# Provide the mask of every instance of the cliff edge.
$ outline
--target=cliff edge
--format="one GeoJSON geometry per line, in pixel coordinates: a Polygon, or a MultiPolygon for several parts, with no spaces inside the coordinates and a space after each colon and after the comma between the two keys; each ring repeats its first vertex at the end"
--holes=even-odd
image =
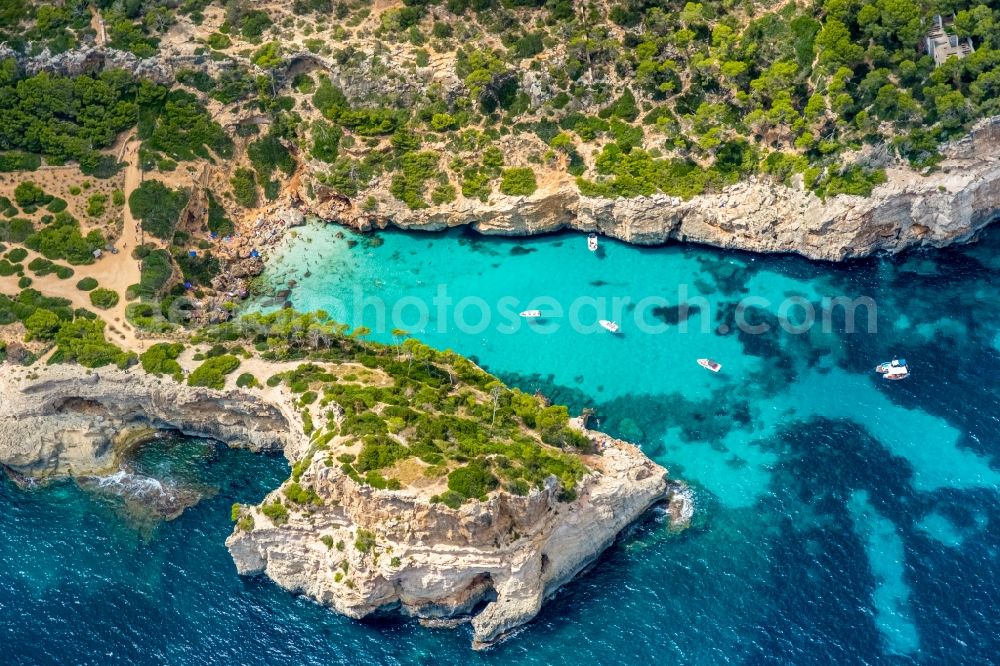
{"type": "Polygon", "coordinates": [[[621,441],[608,440],[602,456],[593,456],[591,472],[579,485],[574,501],[561,501],[554,482],[523,497],[498,492],[487,500],[452,509],[407,492],[383,492],[359,485],[337,468],[312,463],[301,479],[315,489],[323,504],[296,511],[276,523],[257,507],[247,510],[255,526],[249,531],[238,530],[226,541],[241,574],[265,573],[285,589],[308,596],[350,617],[361,618],[381,610],[395,609],[426,622],[471,621],[474,647],[485,647],[532,619],[539,611],[545,598],[588,566],[613,542],[619,533],[653,505],[671,496],[666,470],[645,457],[638,448],[621,441]]]}
{"type": "Polygon", "coordinates": [[[896,253],[914,247],[941,247],[973,239],[976,233],[997,219],[1000,208],[1000,116],[980,122],[967,137],[942,147],[944,159],[930,177],[901,164],[887,169],[887,183],[877,186],[870,197],[838,195],[822,199],[803,187],[778,184],[765,177],[753,177],[717,192],[684,199],[661,194],[645,197],[607,199],[582,196],[572,180],[564,179],[542,186],[530,198],[494,194],[488,202],[459,198],[454,204],[413,210],[388,195],[381,197],[378,213],[370,214],[338,197],[324,198],[323,189],[317,188],[320,201],[310,212],[364,230],[394,226],[405,229],[437,230],[467,224],[481,233],[518,236],[547,233],[566,228],[599,233],[633,244],[652,245],[674,241],[699,243],[717,247],[767,253],[796,253],[815,260],[841,261],[882,252],[896,253]]]}

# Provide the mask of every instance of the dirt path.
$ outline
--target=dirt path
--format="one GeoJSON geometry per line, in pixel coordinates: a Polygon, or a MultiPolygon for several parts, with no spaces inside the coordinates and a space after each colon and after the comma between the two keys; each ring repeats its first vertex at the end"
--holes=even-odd
{"type": "Polygon", "coordinates": [[[89,7],[91,14],[91,26],[95,33],[95,42],[98,47],[102,47],[106,45],[107,41],[107,37],[104,20],[93,3],[89,7]]]}
{"type": "Polygon", "coordinates": [[[142,235],[138,228],[138,221],[132,216],[128,202],[128,198],[141,182],[142,177],[138,156],[140,141],[130,137],[125,144],[122,158],[126,163],[123,191],[126,203],[123,207],[123,227],[121,236],[117,244],[118,254],[107,254],[93,266],[97,271],[91,276],[97,278],[102,286],[116,291],[120,297],[118,305],[108,312],[130,329],[125,320],[125,294],[128,286],[139,283],[141,274],[140,262],[131,256],[132,251],[139,245],[142,235]]]}

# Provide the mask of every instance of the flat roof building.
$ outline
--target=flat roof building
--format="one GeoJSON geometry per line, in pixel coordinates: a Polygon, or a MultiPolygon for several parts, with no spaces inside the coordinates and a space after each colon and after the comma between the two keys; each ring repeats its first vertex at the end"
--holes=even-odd
{"type": "Polygon", "coordinates": [[[974,48],[971,38],[961,38],[947,32],[946,28],[951,22],[945,23],[941,15],[935,15],[932,25],[925,38],[925,46],[927,51],[934,58],[935,66],[939,66],[950,57],[964,58],[974,52],[974,48]]]}

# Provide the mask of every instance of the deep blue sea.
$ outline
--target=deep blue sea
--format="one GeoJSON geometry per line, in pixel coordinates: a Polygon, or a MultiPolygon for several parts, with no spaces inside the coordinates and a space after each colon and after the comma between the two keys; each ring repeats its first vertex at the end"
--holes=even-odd
{"type": "Polygon", "coordinates": [[[472,653],[467,628],[431,630],[398,618],[356,623],[282,591],[266,579],[240,580],[224,546],[232,502],[255,502],[289,473],[285,462],[196,440],[166,438],[141,453],[121,478],[80,485],[70,482],[24,492],[0,480],[0,660],[4,663],[343,664],[882,663],[998,663],[1000,639],[1000,228],[972,246],[836,265],[683,246],[636,248],[603,239],[598,253],[587,252],[585,236],[566,233],[531,239],[485,238],[466,231],[422,235],[392,231],[364,237],[316,224],[296,230],[275,252],[265,279],[283,298],[257,303],[272,308],[286,298],[298,309],[322,308],[379,340],[397,343],[404,333],[469,356],[510,383],[579,409],[593,408],[602,429],[632,440],[696,490],[697,513],[692,529],[672,536],[654,514],[608,551],[593,570],[568,586],[521,633],[486,653],[472,653]],[[155,478],[167,493],[197,493],[204,500],[165,523],[141,510],[155,478]],[[872,366],[895,355],[906,356],[913,375],[900,383],[881,380],[872,366]],[[823,300],[840,297],[872,306],[855,309],[854,333],[843,311],[823,300]],[[620,322],[621,334],[613,336],[594,324],[601,317],[620,322]],[[724,364],[717,376],[694,363],[707,356],[724,364]],[[529,324],[515,313],[537,307],[543,319],[529,324]]]}

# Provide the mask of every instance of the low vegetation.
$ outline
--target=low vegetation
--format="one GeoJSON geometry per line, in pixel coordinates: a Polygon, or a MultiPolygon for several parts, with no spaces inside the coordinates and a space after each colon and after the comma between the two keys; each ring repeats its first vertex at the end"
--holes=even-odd
{"type": "Polygon", "coordinates": [[[139,361],[146,372],[156,375],[167,375],[178,381],[183,380],[183,371],[177,359],[184,350],[184,345],[180,343],[158,343],[153,345],[139,356],[139,361]]]}
{"type": "MultiPolygon", "coordinates": [[[[264,358],[272,361],[303,360],[296,369],[269,377],[267,386],[283,385],[295,395],[304,421],[316,442],[329,442],[333,436],[347,437],[358,444],[357,453],[340,457],[338,464],[357,482],[388,490],[402,488],[393,471],[401,461],[414,461],[428,476],[446,479],[447,490],[432,499],[451,506],[482,498],[497,487],[521,495],[541,486],[550,475],[558,478],[563,499],[573,498],[577,483],[587,470],[575,453],[592,449],[589,440],[568,425],[568,411],[563,407],[547,406],[538,398],[507,387],[465,359],[450,352],[438,352],[410,338],[394,348],[360,341],[323,314],[301,314],[283,309],[275,313],[246,315],[240,320],[203,329],[196,340],[211,343],[242,341],[256,345],[264,358]],[[388,384],[355,381],[354,375],[340,377],[327,371],[320,362],[359,362],[363,368],[389,378],[388,384]],[[344,411],[342,420],[317,420],[334,403],[344,411]]],[[[302,490],[287,496],[294,505],[312,502],[297,465],[292,477],[302,490]]],[[[215,373],[217,386],[223,385],[225,373],[215,373]]]]}
{"type": "Polygon", "coordinates": [[[168,239],[172,237],[181,212],[186,204],[188,196],[185,192],[169,188],[161,181],[153,179],[147,179],[137,188],[130,195],[128,202],[132,215],[141,221],[143,231],[159,239],[168,239]]]}
{"type": "Polygon", "coordinates": [[[236,370],[240,364],[240,360],[233,355],[223,355],[209,358],[193,371],[188,378],[188,385],[198,387],[205,387],[220,390],[224,388],[226,376],[236,370]]]}
{"type": "Polygon", "coordinates": [[[98,288],[90,292],[89,297],[92,304],[99,309],[106,310],[114,307],[119,301],[119,294],[113,290],[105,288],[98,288]]]}
{"type": "Polygon", "coordinates": [[[94,368],[113,364],[124,368],[136,361],[136,354],[125,352],[106,340],[103,320],[90,318],[82,311],[75,311],[68,299],[46,297],[36,290],[27,288],[13,297],[0,294],[0,326],[20,321],[24,325],[28,339],[53,344],[56,348],[48,363],[75,362],[87,368],[94,368]]]}

